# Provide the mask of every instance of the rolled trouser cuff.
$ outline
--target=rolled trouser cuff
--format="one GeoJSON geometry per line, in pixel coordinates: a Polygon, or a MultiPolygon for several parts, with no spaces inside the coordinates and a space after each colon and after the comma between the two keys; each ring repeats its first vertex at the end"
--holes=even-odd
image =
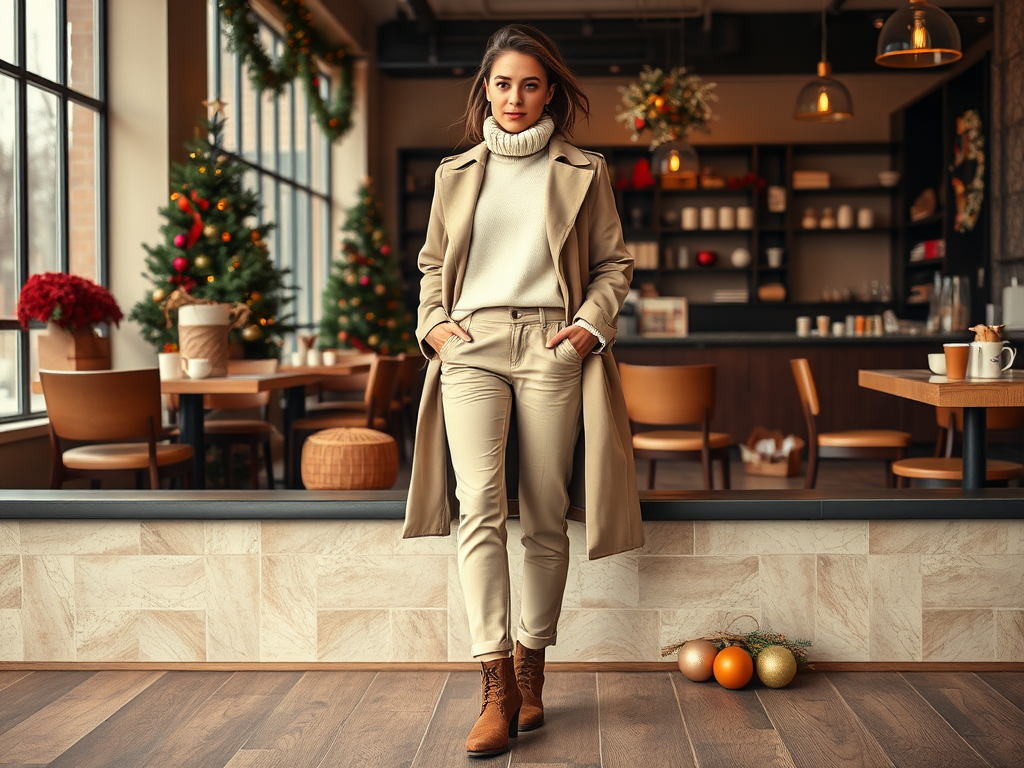
{"type": "Polygon", "coordinates": [[[557,636],[557,631],[548,637],[540,637],[529,634],[520,627],[517,631],[516,636],[517,641],[525,647],[532,650],[541,650],[545,648],[556,644],[557,636]]]}

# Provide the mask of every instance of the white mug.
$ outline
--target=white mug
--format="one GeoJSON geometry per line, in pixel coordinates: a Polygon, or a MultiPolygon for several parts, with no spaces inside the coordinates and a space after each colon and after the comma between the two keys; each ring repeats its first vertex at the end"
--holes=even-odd
{"type": "Polygon", "coordinates": [[[328,366],[334,366],[337,362],[337,353],[333,350],[328,350],[322,351],[322,361],[323,365],[328,366]]]}
{"type": "Polygon", "coordinates": [[[684,207],[681,212],[681,225],[683,230],[697,230],[699,227],[699,209],[695,207],[684,207]]]}
{"type": "Polygon", "coordinates": [[[736,211],[734,207],[724,206],[718,209],[718,228],[722,230],[731,230],[735,228],[736,220],[736,211]]]}
{"type": "Polygon", "coordinates": [[[182,357],[180,361],[181,368],[190,379],[202,379],[208,377],[212,371],[212,364],[210,360],[206,358],[198,358],[190,359],[182,357]]]}
{"type": "Polygon", "coordinates": [[[321,351],[314,347],[306,351],[306,356],[305,365],[312,367],[320,366],[322,363],[322,358],[321,351]]]}
{"type": "Polygon", "coordinates": [[[712,230],[716,229],[717,221],[717,208],[706,206],[700,209],[700,227],[704,230],[712,230]]]}
{"type": "Polygon", "coordinates": [[[158,359],[159,375],[161,380],[173,380],[181,378],[182,369],[181,366],[180,353],[176,352],[168,352],[166,353],[158,353],[158,359]]]}
{"type": "Polygon", "coordinates": [[[969,378],[996,379],[1000,378],[1002,373],[1011,367],[1015,359],[1015,349],[1009,346],[1007,341],[995,342],[971,342],[970,347],[970,353],[968,367],[968,374],[969,378]],[[1003,353],[1009,353],[1009,360],[1003,365],[1003,353]]]}

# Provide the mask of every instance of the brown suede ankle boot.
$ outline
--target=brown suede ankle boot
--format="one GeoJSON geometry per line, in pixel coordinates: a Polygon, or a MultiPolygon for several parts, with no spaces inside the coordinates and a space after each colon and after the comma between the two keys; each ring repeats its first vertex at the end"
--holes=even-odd
{"type": "Polygon", "coordinates": [[[515,649],[514,664],[517,680],[523,699],[519,722],[519,730],[524,731],[534,730],[542,725],[544,720],[543,704],[541,698],[544,679],[545,649],[536,650],[525,647],[517,641],[515,649]]]}
{"type": "Polygon", "coordinates": [[[523,699],[516,681],[512,658],[507,657],[495,660],[482,662],[482,703],[480,715],[466,741],[467,754],[471,757],[484,757],[502,754],[510,748],[510,740],[518,735],[518,723],[523,699]]]}

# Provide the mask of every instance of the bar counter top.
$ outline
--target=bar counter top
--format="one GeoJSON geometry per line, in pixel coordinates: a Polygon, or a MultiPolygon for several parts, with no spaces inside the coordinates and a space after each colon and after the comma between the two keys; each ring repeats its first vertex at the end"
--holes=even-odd
{"type": "MultiPolygon", "coordinates": [[[[683,337],[647,337],[635,335],[619,336],[615,343],[616,349],[623,347],[655,347],[678,346],[703,347],[824,346],[834,346],[838,347],[859,345],[881,346],[924,345],[934,346],[936,352],[940,352],[942,343],[973,341],[975,335],[969,331],[942,334],[916,335],[903,334],[874,336],[832,336],[822,337],[815,335],[801,337],[792,332],[744,332],[728,331],[724,332],[695,332],[683,337]]],[[[1004,337],[1015,345],[1024,345],[1024,330],[1007,333],[1004,337]]]]}

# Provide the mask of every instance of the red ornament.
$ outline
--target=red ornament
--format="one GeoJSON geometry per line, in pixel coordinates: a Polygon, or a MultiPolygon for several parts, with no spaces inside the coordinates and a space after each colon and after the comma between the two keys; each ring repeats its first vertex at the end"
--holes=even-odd
{"type": "Polygon", "coordinates": [[[639,117],[634,117],[634,125],[636,130],[639,131],[643,130],[646,124],[646,122],[643,118],[639,117]]]}
{"type": "Polygon", "coordinates": [[[368,275],[364,275],[359,278],[359,281],[360,285],[364,286],[368,285],[370,281],[368,275]]]}
{"type": "Polygon", "coordinates": [[[176,234],[173,240],[175,246],[179,248],[183,247],[186,241],[185,235],[180,234],[176,234]]]}
{"type": "Polygon", "coordinates": [[[178,256],[172,261],[172,265],[175,270],[180,273],[184,272],[189,266],[188,260],[183,257],[178,256]]]}
{"type": "Polygon", "coordinates": [[[320,83],[319,77],[315,75],[311,78],[311,83],[314,88],[318,87],[320,83]]]}
{"type": "Polygon", "coordinates": [[[380,249],[380,253],[384,256],[388,256],[390,252],[390,248],[389,244],[385,243],[380,249]]]}
{"type": "Polygon", "coordinates": [[[697,264],[702,267],[709,267],[714,264],[717,258],[717,254],[713,251],[701,251],[697,253],[696,258],[697,264]]]}
{"type": "Polygon", "coordinates": [[[633,170],[633,187],[636,189],[643,189],[655,185],[656,181],[651,173],[649,160],[645,157],[643,157],[635,163],[633,170]]]}

